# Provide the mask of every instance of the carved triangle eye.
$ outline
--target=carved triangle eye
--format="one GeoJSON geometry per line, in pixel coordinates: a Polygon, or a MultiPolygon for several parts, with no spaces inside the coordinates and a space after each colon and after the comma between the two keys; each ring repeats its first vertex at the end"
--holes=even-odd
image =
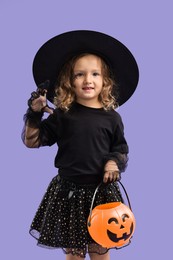
{"type": "Polygon", "coordinates": [[[127,214],[123,214],[122,217],[121,217],[123,222],[125,222],[126,218],[130,218],[129,217],[127,214]]]}

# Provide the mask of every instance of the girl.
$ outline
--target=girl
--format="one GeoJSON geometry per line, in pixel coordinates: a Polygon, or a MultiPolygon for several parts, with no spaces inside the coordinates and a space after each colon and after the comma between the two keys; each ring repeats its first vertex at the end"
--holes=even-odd
{"type": "MultiPolygon", "coordinates": [[[[49,87],[46,86],[47,82],[38,87],[37,91],[32,93],[28,103],[30,107],[25,115],[25,125],[23,133],[23,140],[25,145],[30,148],[36,148],[47,145],[50,146],[57,143],[58,147],[58,151],[55,159],[55,165],[58,169],[58,175],[53,178],[40,205],[30,228],[30,234],[34,236],[38,241],[38,245],[50,248],[62,248],[66,254],[66,260],[84,259],[88,251],[91,260],[103,259],[106,260],[110,259],[108,249],[103,247],[92,240],[87,230],[87,220],[94,191],[98,184],[103,181],[96,198],[95,205],[116,201],[122,201],[122,197],[118,185],[116,181],[120,178],[120,173],[126,170],[128,158],[128,146],[124,136],[123,125],[120,115],[114,109],[117,107],[119,98],[116,83],[113,76],[115,76],[107,60],[109,57],[103,58],[104,53],[96,54],[96,50],[89,45],[86,52],[80,50],[78,54],[74,56],[76,45],[79,44],[81,49],[81,38],[85,44],[95,37],[110,37],[99,33],[88,31],[73,31],[54,38],[43,46],[37,54],[34,63],[34,75],[36,82],[40,79],[40,70],[43,73],[41,66],[45,66],[45,73],[49,70],[49,87]],[[62,40],[67,43],[67,36],[70,37],[71,44],[75,46],[70,52],[71,58],[64,64],[65,58],[61,58],[61,69],[54,70],[54,79],[50,72],[48,64],[45,65],[42,60],[43,56],[53,62],[56,59],[50,58],[52,51],[50,45],[54,46],[54,56],[60,48],[62,51],[62,40]],[[47,98],[54,103],[56,108],[53,110],[47,104],[47,98]],[[50,114],[46,119],[42,120],[43,112],[47,112],[50,114]],[[79,40],[73,37],[77,32],[79,40]],[[50,55],[45,55],[49,49],[50,55]]],[[[115,39],[111,39],[115,44],[115,39]]],[[[137,78],[137,68],[136,73],[137,78]]]]}

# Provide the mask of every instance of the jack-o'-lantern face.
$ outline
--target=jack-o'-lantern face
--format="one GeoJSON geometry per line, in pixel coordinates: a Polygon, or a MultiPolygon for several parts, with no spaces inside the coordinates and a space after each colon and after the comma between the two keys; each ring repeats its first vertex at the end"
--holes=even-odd
{"type": "Polygon", "coordinates": [[[135,226],[135,219],[133,214],[131,210],[127,206],[120,202],[113,202],[111,203],[104,204],[98,206],[93,209],[90,224],[90,226],[88,226],[88,230],[91,236],[96,242],[104,247],[110,248],[113,247],[120,247],[125,245],[129,243],[129,241],[132,236],[134,232],[135,226]]]}
{"type": "Polygon", "coordinates": [[[118,234],[111,231],[112,230],[107,230],[107,234],[110,240],[116,243],[117,243],[121,240],[123,240],[125,241],[129,239],[130,238],[134,228],[133,225],[134,227],[133,223],[130,218],[129,215],[125,214],[124,214],[119,218],[113,217],[108,220],[108,224],[112,225],[112,229],[115,230],[114,225],[116,226],[116,230],[118,230],[118,234]],[[112,224],[113,222],[113,226],[112,224]]]}

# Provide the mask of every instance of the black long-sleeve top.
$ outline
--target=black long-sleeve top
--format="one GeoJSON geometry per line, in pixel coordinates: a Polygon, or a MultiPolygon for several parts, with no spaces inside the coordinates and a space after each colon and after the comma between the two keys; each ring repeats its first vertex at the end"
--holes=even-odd
{"type": "Polygon", "coordinates": [[[60,109],[55,109],[53,114],[39,123],[40,134],[39,135],[39,142],[41,147],[46,145],[50,146],[57,143],[58,149],[55,159],[55,167],[59,168],[60,175],[65,177],[79,175],[102,175],[105,163],[109,160],[113,160],[117,162],[120,172],[124,171],[126,167],[128,159],[127,155],[128,153],[128,146],[124,136],[124,127],[120,116],[116,111],[112,110],[106,111],[102,108],[95,108],[87,107],[77,103],[74,103],[68,112],[65,112],[60,109]]]}

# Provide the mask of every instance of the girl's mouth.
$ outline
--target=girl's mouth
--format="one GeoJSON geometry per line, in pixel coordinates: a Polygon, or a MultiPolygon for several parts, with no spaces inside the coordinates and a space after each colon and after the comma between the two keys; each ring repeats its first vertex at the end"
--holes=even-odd
{"type": "Polygon", "coordinates": [[[91,90],[95,88],[93,87],[84,87],[81,89],[86,90],[91,90]]]}

